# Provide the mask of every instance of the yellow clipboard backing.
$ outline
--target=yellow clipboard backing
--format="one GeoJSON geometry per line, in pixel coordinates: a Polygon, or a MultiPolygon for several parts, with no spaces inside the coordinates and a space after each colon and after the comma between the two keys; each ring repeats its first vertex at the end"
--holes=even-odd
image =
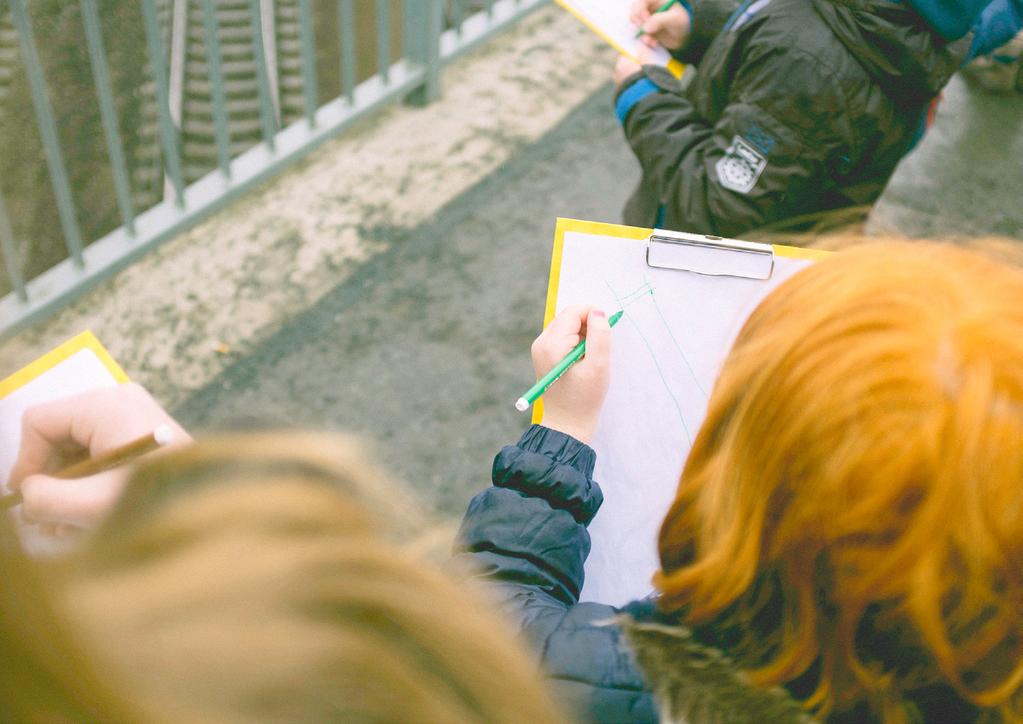
{"type": "Polygon", "coordinates": [[[81,333],[42,356],[0,382],[0,400],[29,383],[81,351],[90,350],[119,384],[130,381],[127,375],[91,331],[86,331],[81,333]]]}
{"type": "MultiPolygon", "coordinates": [[[[545,327],[552,321],[557,312],[557,302],[565,233],[569,232],[641,241],[646,240],[655,229],[558,217],[556,224],[543,326],[545,327]]],[[[782,245],[772,245],[775,254],[786,258],[819,261],[833,252],[829,251],[782,245]]],[[[543,419],[543,401],[541,397],[533,406],[532,423],[539,424],[543,419]]]]}
{"type": "MultiPolygon", "coordinates": [[[[640,65],[643,61],[633,53],[624,48],[607,34],[587,17],[581,13],[574,7],[562,0],[556,0],[557,4],[572,15],[622,55],[629,58],[640,65]]],[[[676,59],[672,58],[665,67],[677,78],[681,78],[687,66],[676,59]]]]}
{"type": "MultiPolygon", "coordinates": [[[[595,302],[610,312],[614,308],[627,310],[624,321],[615,328],[611,381],[599,422],[588,444],[597,453],[593,475],[604,492],[604,505],[589,526],[592,547],[579,600],[622,605],[651,593],[650,578],[659,567],[656,534],[677,492],[678,477],[703,424],[718,373],[748,315],[774,289],[827,252],[761,244],[745,246],[738,240],[708,238],[701,253],[699,238],[688,239],[695,253],[675,257],[680,266],[651,263],[649,240],[653,230],[559,218],[556,229],[544,319],[549,323],[560,304],[595,302]],[[736,263],[709,266],[720,271],[690,272],[686,262],[715,256],[718,249],[736,263]],[[741,251],[772,258],[768,277],[752,275],[761,266],[739,258],[741,251]]],[[[658,238],[671,239],[669,230],[659,230],[658,238]]],[[[533,420],[542,420],[543,409],[537,408],[533,420]]]]}

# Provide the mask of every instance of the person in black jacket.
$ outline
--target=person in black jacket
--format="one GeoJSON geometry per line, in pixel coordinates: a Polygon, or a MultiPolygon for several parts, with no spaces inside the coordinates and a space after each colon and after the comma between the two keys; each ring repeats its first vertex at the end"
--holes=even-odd
{"type": "Polygon", "coordinates": [[[685,90],[663,67],[639,66],[622,56],[615,70],[616,110],[626,137],[642,167],[642,180],[623,211],[626,224],[730,236],[785,221],[794,226],[823,218],[832,210],[869,205],[877,199],[898,163],[922,135],[930,104],[965,60],[1007,41],[1020,26],[1021,0],[994,0],[993,12],[981,13],[990,0],[919,0],[909,3],[881,0],[683,0],[668,11],[650,16],[661,0],[634,0],[632,19],[680,60],[696,67],[695,76],[685,90]],[[976,33],[967,33],[980,17],[976,33]]]}
{"type": "Polygon", "coordinates": [[[592,477],[596,453],[589,446],[608,383],[609,332],[599,311],[575,306],[561,311],[533,345],[534,368],[541,375],[585,335],[587,355],[544,394],[544,425],[533,425],[494,459],[492,486],[472,499],[461,525],[457,557],[518,626],[556,689],[584,721],[615,722],[730,722],[930,722],[1019,721],[1023,715],[1023,582],[1018,573],[1023,554],[1023,447],[1023,274],[1019,250],[988,254],[939,244],[889,242],[840,252],[797,273],[768,296],[746,323],[724,365],[659,535],[660,570],[654,575],[655,597],[618,608],[579,601],[590,542],[587,527],[602,505],[601,490],[592,477]]]}
{"type": "Polygon", "coordinates": [[[516,445],[503,448],[493,463],[493,487],[472,500],[459,533],[460,557],[469,559],[470,568],[496,584],[493,590],[502,611],[543,651],[543,665],[563,698],[580,711],[603,721],[655,721],[654,704],[618,627],[599,627],[598,622],[612,620],[617,612],[610,606],[578,602],[589,543],[586,527],[604,501],[599,486],[591,479],[596,456],[589,445],[608,386],[610,331],[605,313],[597,308],[572,306],[563,309],[532,345],[532,353],[539,378],[586,336],[587,354],[544,394],[544,425],[531,425],[516,445]]]}

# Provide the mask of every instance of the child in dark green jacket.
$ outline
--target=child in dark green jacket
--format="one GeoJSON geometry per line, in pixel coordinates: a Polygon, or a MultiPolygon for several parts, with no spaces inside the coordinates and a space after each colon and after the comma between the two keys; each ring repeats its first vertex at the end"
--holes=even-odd
{"type": "Polygon", "coordinates": [[[685,89],[661,67],[640,66],[622,57],[616,69],[616,110],[626,137],[642,167],[642,181],[624,210],[626,224],[730,236],[783,221],[809,223],[835,209],[871,204],[878,198],[897,164],[919,139],[931,104],[954,72],[969,58],[1006,42],[1019,27],[1021,0],[998,0],[982,15],[989,0],[918,0],[908,3],[886,0],[683,0],[665,13],[650,15],[661,0],[634,0],[633,18],[679,59],[695,67],[695,76],[685,89]]]}

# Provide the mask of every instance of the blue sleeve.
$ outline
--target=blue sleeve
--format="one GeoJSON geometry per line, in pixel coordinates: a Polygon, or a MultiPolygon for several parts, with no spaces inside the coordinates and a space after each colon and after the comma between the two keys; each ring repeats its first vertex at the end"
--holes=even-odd
{"type": "Polygon", "coordinates": [[[1007,42],[1017,34],[1023,26],[1023,0],[995,0],[984,9],[974,29],[974,36],[968,55],[967,61],[982,55],[988,54],[1007,42]]]}
{"type": "Polygon", "coordinates": [[[638,102],[651,93],[659,92],[659,87],[647,77],[639,77],[629,85],[625,85],[617,97],[615,103],[615,112],[620,122],[624,124],[633,108],[638,102]]]}

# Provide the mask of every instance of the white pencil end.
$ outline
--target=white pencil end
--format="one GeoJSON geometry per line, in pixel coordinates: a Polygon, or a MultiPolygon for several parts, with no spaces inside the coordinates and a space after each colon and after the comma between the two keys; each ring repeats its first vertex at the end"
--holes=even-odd
{"type": "Polygon", "coordinates": [[[524,411],[528,409],[529,405],[528,401],[524,398],[520,398],[515,402],[515,407],[519,412],[524,411]]]}
{"type": "Polygon", "coordinates": [[[153,439],[156,444],[162,446],[169,444],[173,439],[174,435],[170,426],[164,425],[160,425],[155,428],[153,432],[153,439]]]}

